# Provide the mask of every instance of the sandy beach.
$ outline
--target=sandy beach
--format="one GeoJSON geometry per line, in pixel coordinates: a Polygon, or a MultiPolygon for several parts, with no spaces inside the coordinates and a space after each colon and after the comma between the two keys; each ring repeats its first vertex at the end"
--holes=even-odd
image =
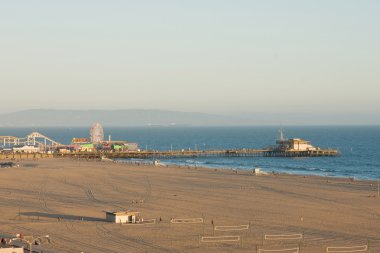
{"type": "Polygon", "coordinates": [[[0,169],[0,209],[1,219],[0,234],[6,235],[23,234],[37,236],[49,235],[51,242],[43,242],[40,248],[45,252],[228,252],[256,252],[260,249],[281,249],[299,247],[301,252],[326,252],[326,247],[368,245],[371,252],[380,252],[380,200],[377,196],[377,182],[310,176],[275,174],[256,176],[249,171],[234,171],[230,169],[214,169],[171,166],[167,167],[94,161],[60,159],[18,160],[19,167],[0,169]],[[125,209],[141,212],[144,220],[156,219],[156,224],[120,225],[106,222],[104,210],[120,210],[125,209]],[[201,239],[205,236],[234,236],[234,242],[206,242],[201,239]],[[301,234],[302,239],[286,240],[266,240],[265,235],[280,235],[301,234]],[[174,218],[202,218],[204,223],[179,224],[169,222],[174,218]],[[238,228],[242,230],[223,231],[223,228],[238,228]]]}

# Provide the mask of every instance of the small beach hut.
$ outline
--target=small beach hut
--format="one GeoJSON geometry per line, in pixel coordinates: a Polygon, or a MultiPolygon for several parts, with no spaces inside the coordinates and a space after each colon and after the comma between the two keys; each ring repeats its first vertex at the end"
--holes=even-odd
{"type": "Polygon", "coordinates": [[[106,213],[106,220],[111,222],[120,223],[138,223],[142,222],[142,219],[139,212],[123,211],[105,211],[106,213]]]}

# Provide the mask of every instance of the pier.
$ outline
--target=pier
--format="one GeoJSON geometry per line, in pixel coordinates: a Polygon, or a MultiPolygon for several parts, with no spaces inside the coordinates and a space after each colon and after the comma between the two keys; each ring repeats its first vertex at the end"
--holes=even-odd
{"type": "Polygon", "coordinates": [[[136,159],[140,159],[181,158],[208,157],[307,157],[336,156],[340,155],[338,151],[333,149],[326,149],[302,151],[297,151],[287,150],[283,151],[266,149],[235,149],[233,150],[196,150],[174,151],[142,151],[120,152],[84,152],[58,153],[54,154],[54,157],[89,158],[89,159],[105,157],[111,159],[123,158],[128,159],[134,158],[136,159]]]}
{"type": "Polygon", "coordinates": [[[63,158],[96,159],[100,159],[104,157],[111,159],[116,159],[120,158],[129,159],[157,159],[186,158],[219,157],[315,157],[328,156],[332,157],[340,154],[338,150],[330,149],[307,151],[277,151],[266,149],[236,149],[234,150],[203,150],[169,151],[143,151],[121,152],[81,152],[59,153],[14,153],[0,154],[0,160],[11,159],[28,159],[51,158],[63,158]]]}
{"type": "Polygon", "coordinates": [[[88,142],[86,138],[74,138],[70,145],[64,145],[38,132],[34,132],[22,138],[10,136],[0,136],[0,159],[20,159],[54,157],[58,158],[61,157],[94,159],[100,159],[103,157],[110,159],[124,158],[129,159],[133,158],[138,159],[183,158],[206,157],[306,157],[337,156],[341,153],[336,149],[323,149],[313,146],[309,141],[298,138],[293,138],[289,139],[285,138],[282,129],[280,129],[280,135],[275,145],[260,149],[243,148],[239,149],[233,149],[183,150],[158,151],[156,150],[140,150],[137,143],[131,143],[123,141],[111,141],[110,136],[108,141],[104,141],[103,130],[99,123],[94,125],[98,128],[91,128],[92,141],[88,142]],[[100,137],[94,140],[94,136],[100,137]]]}
{"type": "Polygon", "coordinates": [[[45,153],[25,153],[13,152],[11,153],[0,153],[0,160],[9,160],[28,159],[34,159],[49,158],[53,158],[53,154],[45,153]]]}

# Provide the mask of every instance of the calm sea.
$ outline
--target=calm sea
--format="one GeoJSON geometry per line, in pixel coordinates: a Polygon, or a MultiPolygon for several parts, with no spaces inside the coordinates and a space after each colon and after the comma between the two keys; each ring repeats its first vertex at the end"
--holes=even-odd
{"type": "MultiPolygon", "coordinates": [[[[380,179],[380,126],[365,126],[351,127],[345,126],[319,127],[285,127],[285,135],[289,138],[303,138],[311,141],[313,145],[323,148],[338,148],[342,155],[338,157],[296,158],[266,158],[262,157],[240,158],[209,158],[161,159],[161,162],[195,166],[204,166],[212,168],[225,168],[250,169],[258,167],[266,171],[271,171],[301,174],[326,175],[344,177],[352,177],[363,179],[380,179]]],[[[111,128],[105,128],[105,136],[111,135],[113,140],[125,140],[139,143],[141,149],[157,150],[206,149],[262,148],[274,144],[278,134],[278,128],[272,127],[150,127],[128,128],[111,128]]],[[[89,137],[89,128],[0,128],[0,135],[24,136],[33,131],[38,131],[47,136],[62,143],[69,143],[73,137],[89,137]]]]}

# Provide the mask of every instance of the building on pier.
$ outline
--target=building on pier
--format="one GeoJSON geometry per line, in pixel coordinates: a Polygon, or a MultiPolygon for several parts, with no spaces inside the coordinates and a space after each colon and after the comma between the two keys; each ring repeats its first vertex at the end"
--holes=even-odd
{"type": "Polygon", "coordinates": [[[280,141],[278,140],[276,143],[278,144],[277,149],[280,150],[299,151],[313,151],[318,149],[318,148],[311,145],[310,142],[299,138],[291,138],[293,139],[289,139],[280,141]]]}
{"type": "Polygon", "coordinates": [[[111,140],[111,135],[109,135],[108,140],[104,140],[104,130],[100,123],[94,123],[90,130],[90,139],[84,138],[73,138],[71,142],[71,146],[73,146],[75,151],[79,151],[92,152],[96,151],[105,152],[121,152],[138,151],[139,149],[138,145],[139,144],[120,140],[111,140]]]}
{"type": "Polygon", "coordinates": [[[134,151],[138,151],[139,149],[138,145],[137,143],[133,143],[124,141],[112,141],[108,143],[110,146],[112,151],[121,152],[134,151]]]}
{"type": "Polygon", "coordinates": [[[36,145],[37,146],[29,145],[17,145],[13,147],[13,152],[18,153],[36,153],[40,152],[40,148],[36,145]]]}
{"type": "Polygon", "coordinates": [[[282,129],[280,129],[279,139],[276,141],[276,145],[270,147],[270,150],[277,151],[315,151],[321,149],[312,145],[311,145],[310,141],[305,140],[298,138],[294,138],[288,139],[285,137],[282,129]]]}

